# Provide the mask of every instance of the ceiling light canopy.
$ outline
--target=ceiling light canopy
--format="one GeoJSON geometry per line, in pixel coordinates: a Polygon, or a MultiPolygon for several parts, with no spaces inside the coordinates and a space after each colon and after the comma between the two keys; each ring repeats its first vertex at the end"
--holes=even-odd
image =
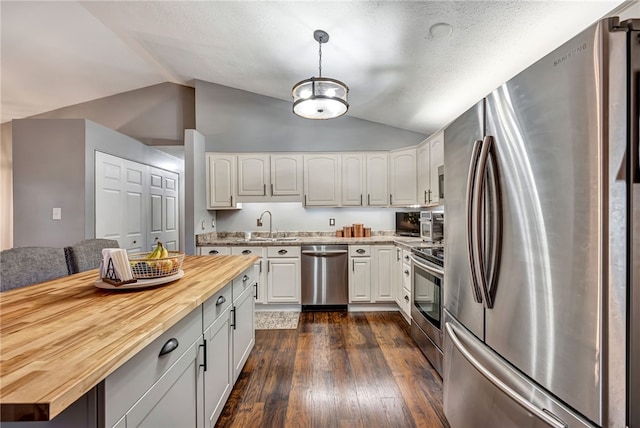
{"type": "Polygon", "coordinates": [[[314,33],[314,38],[319,44],[319,76],[304,80],[297,83],[292,89],[293,103],[293,112],[297,115],[309,119],[329,119],[341,116],[347,112],[349,105],[347,101],[347,97],[349,89],[343,82],[335,79],[322,77],[322,44],[329,40],[329,36],[324,30],[316,30],[314,33]]]}

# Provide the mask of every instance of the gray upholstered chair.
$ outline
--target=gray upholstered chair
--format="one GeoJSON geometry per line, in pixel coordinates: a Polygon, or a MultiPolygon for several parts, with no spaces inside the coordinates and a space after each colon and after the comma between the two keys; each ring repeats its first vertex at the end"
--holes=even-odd
{"type": "Polygon", "coordinates": [[[44,247],[18,247],[0,251],[0,291],[5,291],[54,279],[68,275],[68,271],[64,249],[62,248],[44,247]]]}
{"type": "Polygon", "coordinates": [[[117,240],[103,239],[88,239],[64,248],[65,254],[67,258],[68,270],[69,274],[72,274],[98,268],[103,257],[101,252],[105,248],[119,248],[119,244],[117,240]]]}

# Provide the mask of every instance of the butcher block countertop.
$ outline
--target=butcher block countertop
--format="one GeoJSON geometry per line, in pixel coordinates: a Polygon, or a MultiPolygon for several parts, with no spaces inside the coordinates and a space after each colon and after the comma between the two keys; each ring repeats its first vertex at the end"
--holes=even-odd
{"type": "Polygon", "coordinates": [[[0,411],[3,421],[8,421],[29,409],[51,420],[121,366],[155,339],[195,309],[254,263],[257,258],[252,256],[186,256],[182,268],[185,276],[175,282],[154,288],[135,291],[117,291],[98,289],[94,284],[98,277],[98,270],[85,272],[0,294],[0,411]]]}

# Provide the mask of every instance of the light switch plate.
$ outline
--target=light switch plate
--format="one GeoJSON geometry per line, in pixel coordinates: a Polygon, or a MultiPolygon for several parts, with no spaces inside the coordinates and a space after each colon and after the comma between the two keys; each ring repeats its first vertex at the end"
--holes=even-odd
{"type": "Polygon", "coordinates": [[[61,208],[53,208],[52,211],[52,219],[55,220],[61,220],[61,208]]]}
{"type": "Polygon", "coordinates": [[[331,226],[335,226],[335,220],[334,218],[330,218],[329,221],[329,225],[331,226]]]}

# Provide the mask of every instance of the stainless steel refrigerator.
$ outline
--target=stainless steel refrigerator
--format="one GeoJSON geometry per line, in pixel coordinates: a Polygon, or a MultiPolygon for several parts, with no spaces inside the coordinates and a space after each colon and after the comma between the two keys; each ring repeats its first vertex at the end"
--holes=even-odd
{"type": "Polygon", "coordinates": [[[554,427],[575,426],[640,427],[640,243],[640,173],[638,165],[638,87],[640,64],[639,33],[640,21],[601,20],[488,95],[445,129],[444,140],[446,183],[444,305],[445,336],[443,381],[445,414],[453,428],[486,427],[554,427]]]}

